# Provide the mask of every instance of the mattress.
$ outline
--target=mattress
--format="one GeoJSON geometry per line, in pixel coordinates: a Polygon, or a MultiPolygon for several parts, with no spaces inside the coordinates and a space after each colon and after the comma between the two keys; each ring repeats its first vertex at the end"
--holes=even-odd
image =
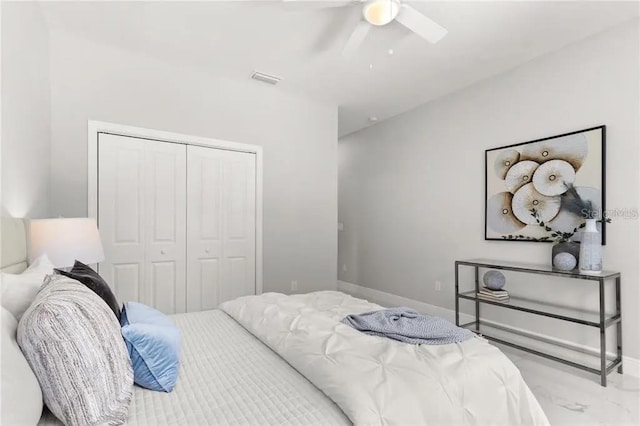
{"type": "MultiPolygon", "coordinates": [[[[224,312],[217,310],[175,315],[171,317],[181,330],[183,341],[182,364],[179,378],[173,393],[152,392],[136,386],[127,424],[132,425],[205,425],[218,424],[241,425],[293,425],[308,424],[339,425],[351,423],[338,406],[278,355],[258,340],[224,312]]],[[[62,424],[50,413],[45,411],[39,425],[57,425],[62,424]]]]}

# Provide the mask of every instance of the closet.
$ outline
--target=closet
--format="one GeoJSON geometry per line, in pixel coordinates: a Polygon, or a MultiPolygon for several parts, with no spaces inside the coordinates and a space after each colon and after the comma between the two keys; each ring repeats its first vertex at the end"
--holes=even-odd
{"type": "Polygon", "coordinates": [[[219,303],[240,296],[256,293],[256,164],[256,153],[107,133],[97,133],[97,219],[105,253],[105,260],[99,264],[99,272],[111,286],[120,302],[139,301],[169,314],[216,308],[219,303]]]}

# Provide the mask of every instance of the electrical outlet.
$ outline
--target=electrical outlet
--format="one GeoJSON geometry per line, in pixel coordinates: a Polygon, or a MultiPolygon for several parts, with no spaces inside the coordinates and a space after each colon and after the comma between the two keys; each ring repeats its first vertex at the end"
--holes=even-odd
{"type": "Polygon", "coordinates": [[[344,229],[344,224],[341,222],[339,222],[338,225],[338,231],[343,231],[344,229]]]}
{"type": "Polygon", "coordinates": [[[342,267],[343,272],[347,272],[348,269],[346,264],[343,264],[342,267]]]}
{"type": "Polygon", "coordinates": [[[291,290],[294,291],[298,290],[298,284],[297,280],[292,280],[291,283],[291,290]]]}
{"type": "Polygon", "coordinates": [[[442,282],[436,279],[434,287],[436,291],[441,291],[442,289],[442,282]]]}

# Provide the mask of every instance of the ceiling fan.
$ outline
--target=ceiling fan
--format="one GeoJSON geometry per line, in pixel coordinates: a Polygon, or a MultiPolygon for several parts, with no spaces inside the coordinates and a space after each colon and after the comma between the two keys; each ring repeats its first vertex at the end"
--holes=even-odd
{"type": "Polygon", "coordinates": [[[330,0],[326,1],[310,0],[282,0],[286,4],[319,9],[341,7],[347,7],[355,5],[362,5],[362,18],[358,23],[343,48],[342,55],[349,58],[362,43],[373,26],[384,26],[396,21],[431,43],[438,43],[447,33],[446,29],[401,0],[330,0]]]}

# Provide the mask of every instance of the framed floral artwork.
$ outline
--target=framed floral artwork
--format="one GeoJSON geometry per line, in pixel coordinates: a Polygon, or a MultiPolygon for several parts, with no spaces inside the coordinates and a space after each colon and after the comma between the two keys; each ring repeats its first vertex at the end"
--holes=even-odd
{"type": "MultiPolygon", "coordinates": [[[[573,185],[581,199],[590,201],[600,213],[600,219],[605,209],[605,155],[606,125],[488,150],[485,150],[485,240],[552,242],[549,229],[558,232],[575,233],[573,241],[580,241],[580,225],[584,223],[584,218],[562,207],[567,201],[567,189],[573,185]]],[[[599,223],[603,245],[606,240],[606,223],[599,223]]]]}

